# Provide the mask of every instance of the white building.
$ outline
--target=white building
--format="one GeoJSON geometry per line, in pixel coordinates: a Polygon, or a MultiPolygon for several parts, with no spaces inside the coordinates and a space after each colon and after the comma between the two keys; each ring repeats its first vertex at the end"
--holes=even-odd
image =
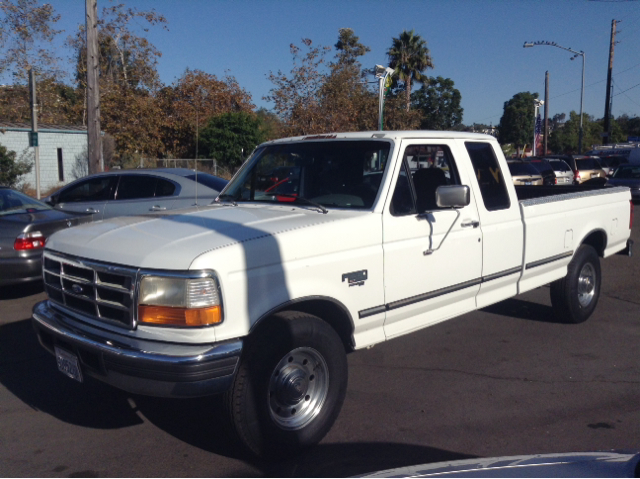
{"type": "MultiPolygon", "coordinates": [[[[77,156],[86,155],[87,141],[87,131],[85,126],[65,126],[45,124],[38,124],[38,136],[40,167],[40,177],[41,189],[43,193],[52,188],[60,186],[75,179],[72,175],[77,156]]],[[[12,123],[0,121],[0,144],[8,149],[15,152],[17,158],[23,155],[33,155],[34,148],[29,147],[29,136],[31,129],[30,123],[12,123]]],[[[22,177],[21,182],[28,183],[31,188],[36,187],[35,164],[30,173],[22,177]]]]}

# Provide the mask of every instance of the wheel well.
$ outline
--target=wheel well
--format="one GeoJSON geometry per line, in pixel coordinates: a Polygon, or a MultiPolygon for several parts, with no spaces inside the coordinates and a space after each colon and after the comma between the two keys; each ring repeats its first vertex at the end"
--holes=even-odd
{"type": "Polygon", "coordinates": [[[582,242],[582,244],[586,244],[592,246],[596,251],[600,257],[603,257],[606,246],[606,236],[605,232],[601,230],[597,230],[590,233],[582,242]]]}
{"type": "Polygon", "coordinates": [[[353,330],[353,323],[350,315],[348,311],[342,304],[327,298],[310,298],[287,303],[271,311],[258,320],[251,329],[254,331],[257,325],[268,321],[268,317],[276,313],[284,311],[297,311],[307,313],[318,317],[329,324],[337,333],[341,339],[347,352],[353,351],[354,347],[352,338],[353,330]]]}

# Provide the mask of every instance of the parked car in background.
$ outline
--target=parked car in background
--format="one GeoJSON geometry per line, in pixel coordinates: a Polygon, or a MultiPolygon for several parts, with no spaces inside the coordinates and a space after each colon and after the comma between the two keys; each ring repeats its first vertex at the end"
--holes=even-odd
{"type": "Polygon", "coordinates": [[[554,185],[558,184],[555,172],[553,168],[547,160],[540,158],[535,157],[529,160],[529,161],[536,169],[541,175],[543,179],[543,185],[554,185]]]}
{"type": "Polygon", "coordinates": [[[517,160],[508,161],[508,165],[514,185],[543,185],[543,178],[536,168],[528,162],[517,160]]]}
{"type": "Polygon", "coordinates": [[[188,207],[197,204],[210,204],[227,184],[226,180],[209,174],[181,168],[118,170],[91,175],[80,179],[66,186],[54,194],[43,200],[57,209],[91,213],[94,221],[118,216],[143,214],[158,211],[170,210],[188,207]]]}
{"type": "Polygon", "coordinates": [[[85,214],[77,214],[56,210],[44,203],[8,187],[0,187],[0,286],[42,279],[42,252],[46,241],[55,231],[91,221],[91,215],[85,214]]]}
{"type": "Polygon", "coordinates": [[[615,156],[610,156],[600,157],[599,161],[601,165],[607,176],[610,176],[615,170],[619,166],[623,164],[629,164],[628,158],[621,156],[613,155],[615,156]]]}
{"type": "Polygon", "coordinates": [[[546,158],[553,159],[560,159],[566,162],[572,170],[574,175],[574,184],[580,184],[591,179],[606,177],[606,173],[602,168],[599,162],[599,158],[594,156],[576,155],[551,155],[546,158]]]}
{"type": "Polygon", "coordinates": [[[625,164],[619,166],[613,173],[606,183],[615,186],[626,186],[630,188],[633,201],[640,201],[640,164],[637,165],[625,164]]]}
{"type": "Polygon", "coordinates": [[[568,185],[573,184],[574,180],[574,175],[573,171],[567,163],[563,160],[559,159],[547,158],[547,160],[554,171],[557,180],[556,184],[561,185],[568,185]]]}

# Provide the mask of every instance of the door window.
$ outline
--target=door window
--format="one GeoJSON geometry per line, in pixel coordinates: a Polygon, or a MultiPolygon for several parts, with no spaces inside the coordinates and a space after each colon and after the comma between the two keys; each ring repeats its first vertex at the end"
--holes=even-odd
{"type": "Polygon", "coordinates": [[[449,148],[444,145],[409,145],[405,150],[401,169],[391,202],[391,213],[395,216],[409,215],[438,209],[436,201],[436,191],[439,186],[456,185],[460,184],[459,176],[449,148]]]}
{"type": "Polygon", "coordinates": [[[123,175],[120,180],[116,196],[116,200],[126,200],[148,198],[154,197],[156,185],[156,178],[151,176],[139,175],[123,175]]]}
{"type": "Polygon", "coordinates": [[[172,196],[176,188],[174,183],[165,179],[157,178],[157,181],[155,191],[155,196],[159,197],[172,196]]]}
{"type": "Polygon", "coordinates": [[[510,208],[510,201],[503,175],[492,147],[490,143],[482,142],[464,142],[470,157],[480,189],[485,208],[490,211],[505,209],[510,208]]]}
{"type": "Polygon", "coordinates": [[[61,192],[58,199],[59,203],[81,202],[102,201],[109,200],[112,196],[113,188],[117,181],[117,176],[103,176],[88,179],[76,184],[61,192]]]}

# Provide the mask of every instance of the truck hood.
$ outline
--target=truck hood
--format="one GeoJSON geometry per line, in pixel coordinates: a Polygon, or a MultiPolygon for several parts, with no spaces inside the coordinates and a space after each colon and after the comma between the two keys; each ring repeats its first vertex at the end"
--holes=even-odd
{"type": "Polygon", "coordinates": [[[293,230],[312,227],[353,216],[355,212],[335,211],[323,215],[314,209],[275,205],[244,205],[234,206],[213,205],[172,212],[139,216],[126,216],[84,225],[56,233],[47,241],[46,249],[87,259],[143,268],[187,270],[195,258],[206,252],[265,237],[274,236],[293,230]]]}

